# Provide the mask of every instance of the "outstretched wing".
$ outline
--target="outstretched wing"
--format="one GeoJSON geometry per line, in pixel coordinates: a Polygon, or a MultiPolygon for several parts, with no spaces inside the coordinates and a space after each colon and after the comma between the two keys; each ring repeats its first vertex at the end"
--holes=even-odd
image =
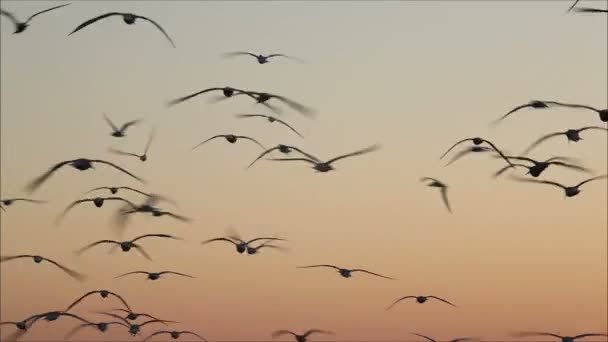
{"type": "Polygon", "coordinates": [[[333,334],[333,332],[329,331],[322,330],[318,329],[311,329],[307,331],[302,335],[306,337],[314,333],[327,334],[333,334]]]}
{"type": "Polygon", "coordinates": [[[3,262],[12,260],[20,258],[22,258],[35,257],[32,255],[18,255],[14,256],[1,256],[0,258],[0,262],[3,262]]]}
{"type": "Polygon", "coordinates": [[[199,338],[203,341],[207,342],[207,340],[205,338],[198,334],[191,331],[182,331],[181,334],[190,334],[195,336],[199,338]]]}
{"type": "Polygon", "coordinates": [[[122,151],[114,148],[109,148],[108,151],[115,154],[128,156],[139,157],[139,155],[134,153],[122,151]]]}
{"type": "Polygon", "coordinates": [[[214,139],[222,137],[224,137],[227,135],[218,135],[214,136],[210,138],[209,138],[193,147],[191,150],[193,150],[207,142],[214,139]]]}
{"type": "Polygon", "coordinates": [[[111,16],[118,15],[123,15],[122,13],[116,12],[108,12],[110,13],[103,14],[97,17],[88,20],[84,22],[75,28],[72,32],[68,34],[68,36],[82,29],[87,26],[92,24],[100,20],[111,16]]]}
{"type": "Polygon", "coordinates": [[[128,272],[114,277],[115,279],[118,278],[129,275],[136,274],[144,274],[148,275],[150,273],[143,271],[131,271],[133,272],[128,272]]]}
{"type": "Polygon", "coordinates": [[[564,132],[554,132],[556,133],[551,133],[543,136],[538,139],[529,146],[522,154],[524,155],[528,153],[537,146],[543,142],[553,137],[558,136],[564,134],[564,132]]]}
{"type": "Polygon", "coordinates": [[[107,124],[111,127],[114,132],[119,131],[118,127],[117,127],[105,113],[103,113],[104,120],[105,120],[107,124]]]}
{"type": "Polygon", "coordinates": [[[372,152],[378,150],[380,147],[379,143],[371,146],[351,153],[336,157],[327,161],[326,164],[330,164],[341,159],[347,158],[349,157],[356,156],[372,152]]]}
{"type": "Polygon", "coordinates": [[[416,333],[412,333],[412,334],[426,339],[431,342],[437,342],[437,341],[427,336],[420,334],[416,333]]]}
{"type": "Polygon", "coordinates": [[[19,21],[17,19],[14,15],[13,13],[6,11],[2,9],[0,9],[0,15],[4,15],[5,16],[11,20],[15,26],[17,25],[19,21]]]}
{"type": "Polygon", "coordinates": [[[157,23],[153,20],[143,16],[138,16],[136,17],[147,21],[153,24],[157,29],[163,33],[163,34],[169,41],[174,48],[176,47],[173,41],[164,29],[157,23]]]}
{"type": "Polygon", "coordinates": [[[173,239],[177,240],[181,240],[182,239],[171,235],[165,234],[146,234],[141,236],[140,236],[131,240],[132,243],[138,240],[148,237],[156,237],[173,239]]]}
{"type": "Polygon", "coordinates": [[[608,175],[601,175],[603,176],[599,176],[588,179],[578,184],[576,187],[579,187],[586,183],[596,180],[608,178],[608,175]]]}
{"type": "Polygon", "coordinates": [[[210,88],[202,90],[198,92],[173,100],[169,101],[168,104],[170,106],[181,103],[201,94],[212,91],[223,90],[223,88],[213,87],[215,88],[210,88]]]}
{"type": "Polygon", "coordinates": [[[412,298],[416,298],[416,296],[404,296],[406,297],[402,297],[394,301],[392,304],[388,306],[386,310],[388,310],[392,308],[395,305],[401,301],[407,299],[412,298]]]}
{"type": "Polygon", "coordinates": [[[81,203],[92,201],[94,201],[91,199],[81,199],[73,202],[68,206],[64,209],[60,216],[56,219],[55,223],[59,223],[72,208],[81,203]]]}
{"type": "Polygon", "coordinates": [[[576,12],[589,13],[608,13],[608,10],[604,9],[593,8],[583,7],[576,7],[578,8],[574,8],[575,13],[576,12]]]}
{"type": "Polygon", "coordinates": [[[353,272],[362,272],[366,273],[380,277],[387,279],[396,280],[393,278],[385,276],[372,272],[362,269],[354,269],[350,271],[353,272]]]}
{"type": "Polygon", "coordinates": [[[46,172],[29,183],[26,187],[26,191],[27,193],[31,193],[34,191],[43,183],[57,170],[67,164],[72,163],[72,159],[67,161],[63,161],[53,166],[46,172]]]}
{"type": "Polygon", "coordinates": [[[75,279],[82,282],[83,281],[87,278],[85,275],[70,269],[62,265],[55,261],[48,258],[43,258],[47,261],[61,269],[63,271],[70,276],[75,279]]]}
{"type": "Polygon", "coordinates": [[[110,162],[102,160],[91,160],[91,162],[103,163],[104,164],[111,166],[124,173],[139,181],[143,183],[146,183],[146,181],[134,175],[128,171],[123,168],[116,165],[110,162]]]}
{"type": "Polygon", "coordinates": [[[29,23],[33,18],[43,13],[47,12],[63,7],[70,5],[70,3],[66,4],[64,4],[56,6],[43,10],[32,15],[27,19],[25,23],[29,23]]]}
{"type": "Polygon", "coordinates": [[[125,123],[121,126],[120,131],[124,132],[127,128],[140,122],[142,121],[140,119],[136,119],[125,123]]]}
{"type": "Polygon", "coordinates": [[[88,245],[76,251],[76,254],[79,255],[83,253],[85,251],[91,248],[100,244],[106,243],[110,243],[118,245],[120,245],[120,243],[116,241],[112,240],[101,240],[96,242],[95,242],[88,245]]]}
{"type": "Polygon", "coordinates": [[[290,334],[294,336],[296,336],[298,335],[293,332],[288,330],[278,330],[274,332],[273,332],[271,336],[274,338],[278,337],[283,335],[290,334]]]}
{"type": "Polygon", "coordinates": [[[440,158],[441,160],[446,155],[453,149],[458,145],[464,142],[469,141],[474,139],[472,138],[468,138],[460,141],[451,146],[440,158]]]}
{"type": "Polygon", "coordinates": [[[203,241],[202,244],[205,244],[216,241],[226,241],[231,243],[235,245],[237,245],[238,244],[234,241],[230,239],[222,237],[223,238],[215,238],[203,241]]]}
{"type": "Polygon", "coordinates": [[[171,271],[164,271],[159,273],[162,275],[163,274],[173,274],[185,277],[194,278],[196,277],[189,275],[177,272],[171,271]]]}
{"type": "Polygon", "coordinates": [[[455,307],[457,306],[452,303],[446,300],[439,297],[433,296],[428,296],[428,298],[432,298],[436,299],[445,303],[453,306],[455,307]]]}
{"type": "Polygon", "coordinates": [[[274,120],[282,124],[287,127],[295,133],[302,138],[304,138],[302,134],[300,134],[297,130],[287,123],[285,121],[275,118],[274,120]]]}
{"type": "Polygon", "coordinates": [[[340,268],[336,266],[327,264],[319,264],[319,265],[301,266],[297,267],[300,268],[309,268],[326,267],[333,268],[337,270],[340,270],[340,268]]]}
{"type": "Polygon", "coordinates": [[[258,57],[257,55],[250,52],[242,51],[234,51],[236,52],[232,52],[224,53],[223,56],[226,57],[232,57],[242,55],[248,55],[253,57],[257,59],[258,57]]]}
{"type": "Polygon", "coordinates": [[[247,136],[236,136],[237,139],[244,139],[249,140],[255,143],[259,146],[264,150],[267,149],[264,146],[255,139],[247,136]]]}
{"type": "Polygon", "coordinates": [[[447,195],[447,187],[443,187],[442,189],[441,187],[441,192],[442,198],[447,209],[450,213],[452,212],[447,195]]]}
{"type": "Polygon", "coordinates": [[[151,338],[157,335],[163,334],[168,333],[166,334],[171,334],[171,331],[158,331],[156,332],[155,332],[150,335],[143,340],[143,341],[147,341],[151,338]]]}
{"type": "Polygon", "coordinates": [[[144,151],[144,155],[147,154],[148,151],[150,146],[156,135],[156,130],[157,129],[153,128],[150,134],[144,151]]]}

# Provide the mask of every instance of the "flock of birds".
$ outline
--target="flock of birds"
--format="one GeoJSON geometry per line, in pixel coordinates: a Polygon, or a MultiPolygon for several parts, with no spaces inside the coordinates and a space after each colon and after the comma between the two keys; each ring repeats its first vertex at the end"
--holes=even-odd
{"type": "MultiPolygon", "coordinates": [[[[126,300],[118,294],[108,290],[93,290],[83,295],[61,310],[39,313],[18,321],[0,322],[0,326],[13,325],[16,329],[7,339],[13,341],[23,336],[36,323],[42,321],[54,321],[62,317],[70,317],[80,323],[66,335],[66,340],[85,327],[95,328],[104,333],[112,325],[121,326],[133,336],[137,336],[145,325],[176,323],[172,321],[160,319],[149,314],[133,310],[126,300]],[[69,312],[85,299],[96,294],[104,299],[110,297],[114,298],[123,306],[110,312],[96,312],[113,320],[94,321],[69,312]],[[141,318],[149,319],[139,323],[133,322],[141,318]]],[[[565,157],[554,157],[541,161],[526,157],[527,153],[546,140],[563,135],[571,142],[581,142],[581,133],[588,131],[608,131],[607,127],[591,126],[546,134],[535,141],[520,155],[507,155],[489,140],[479,137],[468,138],[458,141],[440,157],[443,158],[460,144],[471,142],[472,144],[454,155],[448,165],[470,153],[486,153],[505,161],[506,165],[495,173],[495,177],[517,168],[525,168],[531,177],[511,176],[516,181],[551,185],[563,189],[567,197],[573,197],[581,192],[581,185],[608,177],[603,175],[586,179],[575,185],[566,186],[554,181],[536,179],[551,165],[589,173],[590,170],[565,157]]],[[[125,229],[129,215],[136,213],[148,214],[156,217],[167,216],[186,222],[192,219],[159,208],[158,203],[163,202],[176,203],[163,195],[144,192],[129,186],[105,186],[94,188],[86,193],[107,191],[114,196],[104,197],[100,195],[76,200],[68,206],[58,218],[57,223],[72,209],[78,205],[91,202],[99,209],[107,201],[123,202],[123,206],[116,211],[114,216],[117,227],[125,229]],[[139,202],[116,196],[119,192],[124,194],[128,192],[143,196],[146,200],[139,202]]],[[[373,152],[381,148],[378,144],[329,159],[323,160],[295,146],[280,144],[269,149],[252,137],[230,134],[217,134],[194,146],[193,150],[212,140],[222,138],[233,145],[238,141],[248,141],[260,147],[262,151],[246,168],[252,167],[259,160],[276,151],[285,155],[296,154],[298,157],[264,158],[269,161],[293,161],[306,162],[317,172],[325,173],[334,170],[334,164],[340,160],[373,152]]],[[[297,102],[280,95],[241,89],[226,86],[205,89],[168,102],[167,106],[173,106],[210,92],[221,93],[217,101],[245,95],[278,115],[283,111],[271,102],[282,103],[302,114],[312,118],[316,111],[297,102]]],[[[56,163],[24,188],[29,195],[39,188],[53,175],[65,166],[70,166],[80,171],[94,169],[98,164],[110,167],[129,176],[142,183],[146,181],[112,162],[100,159],[78,158],[56,163]]],[[[283,249],[277,243],[287,240],[276,237],[257,237],[245,241],[234,231],[227,236],[210,239],[201,243],[224,242],[233,245],[238,253],[252,255],[264,248],[283,249]]],[[[149,260],[153,258],[143,249],[143,242],[151,238],[178,240],[182,239],[171,234],[147,234],[123,241],[108,239],[92,242],[75,252],[80,254],[96,246],[111,245],[111,252],[119,247],[122,252],[136,251],[149,260]]],[[[552,101],[535,100],[517,107],[493,122],[495,124],[517,112],[526,109],[546,109],[556,107],[565,107],[596,112],[603,123],[608,122],[608,109],[598,109],[590,106],[552,101]]],[[[88,20],[77,26],[69,36],[100,20],[119,15],[127,25],[133,25],[138,19],[151,22],[175,48],[175,43],[164,29],[152,19],[131,13],[109,12],[88,20]]],[[[49,262],[78,281],[84,281],[87,277],[49,258],[38,255],[21,254],[1,257],[1,262],[32,258],[35,263],[49,262]]],[[[350,269],[328,264],[299,266],[299,268],[331,268],[344,278],[351,278],[355,272],[392,280],[393,278],[363,269],[350,269]]],[[[13,22],[16,34],[24,32],[38,15],[70,5],[64,4],[43,10],[32,15],[25,21],[19,21],[15,15],[2,9],[1,14],[13,22]]],[[[599,333],[589,333],[572,336],[565,336],[541,332],[521,332],[513,335],[519,337],[542,336],[553,337],[565,342],[571,342],[588,337],[608,335],[599,333]]],[[[266,64],[278,57],[301,61],[300,59],[282,54],[261,55],[243,51],[227,53],[225,57],[242,56],[254,57],[259,64],[266,64]]],[[[139,119],[117,125],[104,113],[104,119],[111,128],[111,137],[124,139],[129,128],[140,123],[139,119]]],[[[171,271],[151,272],[138,270],[119,275],[115,278],[144,274],[147,280],[156,280],[168,275],[195,278],[185,273],[171,271]]],[[[237,114],[237,118],[264,119],[271,123],[277,122],[303,139],[303,135],[285,121],[272,115],[256,114],[237,114]]],[[[312,329],[300,334],[287,330],[276,330],[271,336],[291,335],[297,342],[305,342],[312,334],[333,334],[328,330],[312,329]]],[[[424,177],[420,180],[430,187],[439,188],[444,203],[448,211],[452,211],[447,193],[448,185],[432,177],[424,177]]],[[[397,299],[387,309],[410,298],[421,305],[431,299],[455,307],[450,301],[434,295],[408,295],[397,299]]],[[[144,163],[156,133],[153,127],[142,154],[113,149],[108,150],[117,155],[135,157],[144,163]]],[[[192,331],[158,330],[143,340],[165,334],[174,339],[186,334],[205,341],[204,337],[192,331]]],[[[17,202],[44,203],[44,201],[27,198],[8,198],[0,200],[1,211],[17,202]]],[[[606,10],[579,7],[576,0],[568,11],[606,13],[606,10]]],[[[479,340],[472,338],[456,338],[450,342],[460,342],[479,340]]],[[[437,342],[433,338],[417,333],[412,334],[432,342],[437,342]]]]}

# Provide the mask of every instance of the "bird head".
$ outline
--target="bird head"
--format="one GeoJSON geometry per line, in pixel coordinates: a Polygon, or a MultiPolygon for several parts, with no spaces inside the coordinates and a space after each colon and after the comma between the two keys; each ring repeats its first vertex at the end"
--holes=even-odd
{"type": "Polygon", "coordinates": [[[109,323],[103,322],[99,322],[101,323],[97,323],[97,327],[100,331],[105,332],[107,330],[108,324],[109,323]]]}
{"type": "Polygon", "coordinates": [[[603,109],[598,112],[599,114],[600,120],[604,122],[608,122],[608,109],[603,109]]]}
{"type": "Polygon", "coordinates": [[[473,143],[476,145],[481,145],[479,144],[483,143],[483,139],[479,137],[476,137],[472,139],[473,143]]]}
{"type": "Polygon", "coordinates": [[[417,302],[419,303],[423,303],[427,301],[427,297],[423,296],[420,296],[416,297],[417,302]]]}
{"type": "Polygon", "coordinates": [[[134,23],[136,19],[136,16],[132,14],[126,14],[124,15],[123,16],[123,20],[126,24],[130,25],[134,23]]]}
{"type": "Polygon", "coordinates": [[[149,279],[152,280],[156,280],[160,278],[160,274],[158,273],[149,273],[148,276],[149,279]]]}
{"type": "Polygon", "coordinates": [[[180,334],[181,333],[176,331],[172,331],[171,330],[170,335],[173,339],[175,339],[179,338],[180,334]]]}
{"type": "Polygon", "coordinates": [[[542,108],[548,108],[548,105],[545,103],[544,102],[535,100],[536,101],[531,101],[530,104],[531,107],[539,109],[542,108]]]}
{"type": "Polygon", "coordinates": [[[291,152],[291,148],[288,146],[281,144],[279,144],[278,147],[279,151],[286,154],[291,152]]]}
{"type": "Polygon", "coordinates": [[[132,243],[128,241],[125,241],[120,243],[120,248],[121,246],[122,251],[127,252],[133,247],[132,243]]]}
{"type": "Polygon", "coordinates": [[[18,321],[20,322],[16,322],[16,327],[21,330],[26,330],[27,328],[27,326],[26,321],[18,321]]]}
{"type": "Polygon", "coordinates": [[[258,250],[257,248],[253,247],[247,246],[247,253],[250,255],[256,254],[258,250]]]}
{"type": "Polygon", "coordinates": [[[248,248],[247,243],[243,242],[240,243],[236,245],[236,249],[238,253],[244,253],[248,248]]]}
{"type": "Polygon", "coordinates": [[[110,292],[107,290],[100,290],[99,292],[102,298],[107,298],[110,292]]]}
{"type": "Polygon", "coordinates": [[[237,141],[237,137],[235,135],[229,134],[230,135],[226,135],[225,138],[228,142],[233,143],[235,143],[237,141]]]}
{"type": "Polygon", "coordinates": [[[143,162],[145,162],[147,159],[147,155],[145,154],[140,156],[139,155],[139,159],[143,162]]]}
{"type": "Polygon", "coordinates": [[[104,202],[104,198],[100,197],[97,197],[93,199],[93,202],[96,207],[102,207],[102,206],[104,202]]]}
{"type": "Polygon", "coordinates": [[[39,263],[43,261],[44,258],[41,256],[36,255],[36,256],[33,257],[33,260],[36,262],[34,263],[39,263]]]}
{"type": "Polygon", "coordinates": [[[224,87],[222,90],[224,96],[227,97],[232,97],[230,96],[234,95],[234,89],[230,87],[224,87]]]}
{"type": "Polygon", "coordinates": [[[569,141],[577,142],[581,140],[583,139],[581,138],[578,130],[572,129],[568,129],[565,133],[569,141]]]}
{"type": "Polygon", "coordinates": [[[127,320],[135,320],[137,319],[139,315],[135,313],[131,312],[130,311],[126,317],[127,320]]]}
{"type": "Polygon", "coordinates": [[[26,30],[26,29],[29,25],[26,23],[17,23],[14,31],[13,34],[17,34],[22,32],[26,30]]]}

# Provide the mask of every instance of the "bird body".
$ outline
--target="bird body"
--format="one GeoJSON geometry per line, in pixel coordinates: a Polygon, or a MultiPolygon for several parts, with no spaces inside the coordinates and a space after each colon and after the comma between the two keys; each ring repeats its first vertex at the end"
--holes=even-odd
{"type": "Polygon", "coordinates": [[[345,278],[349,278],[352,277],[352,273],[355,272],[361,272],[380,277],[387,279],[394,280],[394,278],[387,277],[379,274],[375,273],[362,269],[349,269],[338,267],[334,265],[326,264],[319,264],[321,265],[300,266],[297,268],[312,268],[323,267],[332,268],[338,271],[338,272],[341,276],[345,278]]]}
{"type": "Polygon", "coordinates": [[[427,184],[427,186],[440,188],[442,198],[446,207],[449,212],[451,212],[451,208],[447,197],[447,192],[448,186],[445,184],[441,182],[436,179],[428,177],[424,177],[420,179],[422,182],[429,181],[431,182],[427,184]]]}
{"type": "Polygon", "coordinates": [[[443,302],[452,306],[456,307],[457,306],[448,301],[439,297],[435,296],[425,296],[419,295],[417,296],[405,296],[398,299],[391,304],[387,309],[388,310],[398,303],[406,299],[412,298],[416,300],[417,303],[422,304],[426,302],[430,299],[435,299],[443,302]]]}
{"type": "Polygon", "coordinates": [[[559,187],[563,189],[567,198],[577,196],[582,190],[579,188],[583,185],[587,183],[595,180],[604,179],[608,178],[608,175],[602,175],[604,176],[599,176],[588,179],[579,183],[579,184],[572,186],[565,186],[559,183],[551,181],[543,180],[530,179],[518,177],[510,177],[514,180],[522,182],[534,183],[545,184],[551,185],[559,187]]]}

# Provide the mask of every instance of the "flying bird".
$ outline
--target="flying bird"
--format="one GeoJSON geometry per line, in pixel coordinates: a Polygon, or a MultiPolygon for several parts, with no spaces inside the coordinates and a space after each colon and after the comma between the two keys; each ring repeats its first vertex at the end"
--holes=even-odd
{"type": "Polygon", "coordinates": [[[225,87],[214,87],[205,89],[170,101],[166,105],[171,106],[181,103],[199,95],[209,92],[216,91],[221,91],[225,98],[230,98],[237,94],[242,93],[246,93],[246,91],[227,86],[225,87]]]}
{"type": "Polygon", "coordinates": [[[556,186],[562,188],[565,192],[565,197],[573,197],[579,194],[582,190],[578,189],[583,185],[594,180],[604,179],[608,178],[608,175],[602,175],[604,176],[599,176],[588,179],[581,182],[574,186],[565,186],[556,182],[544,180],[531,179],[527,178],[515,177],[510,177],[514,180],[522,182],[545,184],[556,186]]]}
{"type": "Polygon", "coordinates": [[[333,334],[333,332],[329,331],[322,330],[316,329],[311,329],[300,335],[288,330],[279,330],[272,333],[272,337],[275,338],[280,336],[289,334],[293,336],[297,342],[306,342],[308,337],[309,336],[314,333],[321,334],[333,334]]]}
{"type": "Polygon", "coordinates": [[[468,154],[473,153],[494,152],[492,148],[484,146],[471,146],[455,154],[452,158],[445,166],[447,166],[453,163],[457,160],[468,154]]]}
{"type": "Polygon", "coordinates": [[[195,277],[185,274],[171,271],[153,272],[138,271],[135,271],[131,272],[125,273],[115,277],[116,278],[122,277],[127,275],[138,274],[146,274],[148,280],[155,280],[160,279],[161,275],[168,274],[173,274],[185,277],[195,278],[195,277]]]}
{"type": "Polygon", "coordinates": [[[260,249],[265,248],[271,248],[284,251],[286,249],[283,247],[270,244],[272,242],[270,241],[265,241],[265,242],[257,246],[253,246],[249,245],[247,247],[247,251],[248,255],[252,255],[257,254],[260,249]]]}
{"type": "Polygon", "coordinates": [[[141,19],[147,21],[151,23],[160,31],[161,31],[175,49],[175,45],[173,41],[163,28],[157,23],[153,20],[146,17],[130,13],[109,12],[88,20],[84,22],[75,28],[68,36],[82,29],[87,26],[92,24],[102,19],[117,15],[122,17],[125,24],[131,25],[135,23],[137,19],[141,19]]]}
{"type": "Polygon", "coordinates": [[[73,202],[65,208],[61,215],[57,218],[56,222],[61,221],[69,211],[77,205],[88,202],[92,202],[98,208],[102,207],[105,201],[120,201],[124,202],[133,207],[137,206],[130,201],[120,197],[96,197],[94,198],[90,198],[80,199],[73,202]]]}
{"type": "Polygon", "coordinates": [[[311,117],[314,115],[314,110],[297,102],[290,99],[286,97],[268,93],[263,92],[246,91],[240,92],[234,95],[246,95],[254,99],[256,102],[265,106],[269,109],[278,114],[282,113],[278,108],[273,105],[271,105],[267,102],[272,99],[275,99],[284,103],[291,108],[296,111],[306,116],[311,117]]]}
{"type": "Polygon", "coordinates": [[[589,173],[591,172],[589,169],[576,165],[567,162],[570,158],[560,157],[553,157],[548,159],[544,161],[537,161],[533,159],[525,157],[507,156],[508,159],[520,160],[521,161],[526,161],[533,164],[532,166],[516,163],[512,165],[508,165],[502,168],[495,173],[493,177],[498,177],[507,170],[516,167],[520,167],[527,168],[528,172],[525,174],[529,174],[534,177],[537,177],[550,166],[553,165],[562,166],[562,167],[580,171],[589,173]]]}
{"type": "Polygon", "coordinates": [[[585,7],[577,7],[573,9],[575,12],[588,13],[608,13],[608,10],[606,9],[591,8],[585,7]]]}
{"type": "Polygon", "coordinates": [[[94,191],[103,190],[107,190],[111,192],[111,194],[115,194],[120,190],[124,189],[125,190],[130,190],[130,191],[138,193],[147,197],[151,197],[152,195],[130,187],[125,186],[111,187],[104,186],[102,187],[98,187],[90,190],[85,193],[90,193],[94,191]]]}
{"type": "MultiPolygon", "coordinates": [[[[476,339],[465,337],[463,338],[459,338],[453,339],[446,342],[464,342],[473,341],[476,339]]],[[[420,334],[416,333],[412,333],[412,334],[426,339],[431,342],[438,342],[438,341],[427,336],[420,334]]]]}
{"type": "Polygon", "coordinates": [[[472,141],[475,146],[480,145],[483,143],[490,145],[509,165],[513,165],[496,146],[491,142],[485,139],[478,137],[473,137],[475,138],[470,138],[464,139],[456,143],[445,152],[440,158],[441,160],[446,155],[454,148],[458,145],[464,142],[468,141],[472,141]]]}
{"type": "Polygon", "coordinates": [[[100,312],[98,313],[113,317],[122,321],[128,325],[129,327],[129,333],[133,336],[137,335],[141,330],[142,327],[148,324],[156,323],[160,323],[166,325],[166,323],[178,323],[174,321],[164,320],[153,319],[139,324],[132,323],[130,322],[126,319],[118,315],[112,313],[100,312]]]}
{"type": "Polygon", "coordinates": [[[139,119],[133,120],[125,123],[119,128],[112,122],[108,116],[104,113],[104,118],[105,120],[112,129],[112,133],[110,135],[117,138],[124,137],[126,136],[125,131],[126,133],[127,128],[140,122],[142,121],[139,119]]]}
{"type": "Polygon", "coordinates": [[[86,323],[90,323],[89,321],[77,315],[64,311],[52,311],[44,313],[35,315],[34,315],[31,320],[29,324],[30,327],[35,323],[41,319],[43,319],[48,322],[55,321],[61,317],[64,316],[71,317],[81,321],[82,322],[86,323]]]}
{"type": "Polygon", "coordinates": [[[351,277],[353,272],[361,272],[373,275],[387,279],[396,280],[393,278],[388,277],[375,273],[362,269],[347,269],[338,267],[333,265],[325,264],[320,264],[322,265],[300,266],[297,268],[309,268],[326,267],[336,269],[341,276],[345,278],[349,278],[351,277]]]}
{"type": "Polygon", "coordinates": [[[576,104],[572,104],[554,101],[545,101],[533,100],[527,104],[521,105],[513,109],[506,114],[494,121],[493,124],[497,124],[508,116],[520,110],[528,107],[536,109],[544,109],[557,106],[573,108],[581,109],[585,109],[593,111],[599,114],[600,120],[604,122],[608,122],[608,109],[599,109],[589,106],[576,104]]]}
{"type": "Polygon", "coordinates": [[[78,170],[83,171],[90,169],[94,169],[93,163],[99,163],[103,164],[108,165],[122,172],[143,183],[147,183],[144,180],[134,175],[128,171],[110,162],[102,160],[97,159],[93,159],[79,158],[80,159],[69,160],[58,163],[50,168],[47,172],[40,176],[35,179],[26,186],[26,191],[30,193],[34,191],[41,185],[56,171],[65,165],[69,165],[78,170]]]}
{"type": "Polygon", "coordinates": [[[234,52],[229,52],[224,54],[223,56],[226,57],[230,57],[246,55],[251,56],[255,58],[259,64],[264,64],[269,63],[269,59],[271,58],[278,57],[282,57],[299,61],[301,62],[301,60],[297,58],[283,54],[270,54],[268,55],[256,54],[249,52],[241,51],[238,51],[234,52]]]}
{"type": "Polygon", "coordinates": [[[198,144],[191,149],[193,150],[207,142],[214,139],[219,138],[225,138],[228,142],[232,144],[236,143],[239,139],[243,139],[248,140],[253,142],[259,146],[263,149],[266,149],[263,145],[256,140],[250,137],[246,136],[242,136],[230,134],[223,134],[219,135],[216,135],[198,144]]]}
{"type": "Polygon", "coordinates": [[[20,201],[39,204],[43,203],[47,203],[46,201],[36,200],[24,198],[10,198],[6,199],[2,199],[1,198],[0,203],[7,207],[11,205],[15,202],[20,201]]]}
{"type": "Polygon", "coordinates": [[[361,155],[378,150],[381,146],[376,144],[358,151],[336,157],[325,162],[322,162],[318,160],[313,160],[313,158],[272,158],[267,160],[282,161],[304,161],[313,164],[313,168],[316,172],[320,172],[324,173],[335,169],[331,164],[339,160],[350,157],[355,156],[361,155]]]}
{"type": "Polygon", "coordinates": [[[569,129],[565,131],[560,132],[556,132],[545,135],[538,139],[529,146],[523,153],[524,155],[528,153],[533,149],[543,142],[553,137],[564,135],[566,136],[568,142],[577,142],[584,139],[579,134],[586,130],[602,130],[608,132],[608,128],[606,128],[595,126],[588,126],[583,128],[575,129],[569,129]]]}
{"type": "Polygon", "coordinates": [[[163,234],[146,234],[127,241],[102,240],[92,243],[82,248],[75,253],[78,255],[82,254],[85,251],[95,246],[105,243],[113,244],[120,247],[123,252],[129,252],[133,248],[140,252],[147,260],[152,260],[150,256],[144,250],[141,245],[134,243],[138,240],[149,237],[156,237],[172,239],[177,240],[182,240],[181,238],[175,237],[171,235],[163,234]]]}
{"type": "Polygon", "coordinates": [[[115,219],[116,227],[121,228],[126,227],[128,220],[131,214],[138,213],[151,213],[155,216],[160,216],[165,215],[160,208],[157,208],[156,205],[159,201],[164,201],[169,202],[175,205],[177,204],[164,196],[157,194],[149,194],[152,195],[148,197],[145,202],[139,205],[131,206],[133,205],[128,204],[121,208],[116,212],[115,219]]]}
{"type": "Polygon", "coordinates": [[[139,155],[134,153],[126,152],[117,149],[111,148],[110,147],[109,151],[115,154],[123,155],[132,156],[139,158],[144,163],[147,159],[147,154],[151,144],[154,139],[156,133],[155,129],[153,129],[150,134],[143,154],[139,155]]]}
{"type": "Polygon", "coordinates": [[[391,304],[386,310],[388,310],[401,301],[406,299],[413,298],[420,304],[424,303],[429,299],[435,299],[443,302],[452,306],[456,307],[457,306],[448,301],[439,297],[433,296],[406,296],[398,299],[391,304]]]}
{"type": "Polygon", "coordinates": [[[260,114],[237,114],[236,117],[241,118],[249,118],[258,117],[267,119],[268,122],[272,123],[277,122],[287,127],[296,134],[302,138],[304,138],[297,130],[288,124],[284,121],[279,119],[272,116],[260,114]]]}
{"type": "Polygon", "coordinates": [[[578,339],[581,339],[587,337],[607,337],[608,335],[604,334],[594,333],[583,334],[575,336],[561,336],[556,334],[541,332],[522,332],[520,333],[512,334],[516,337],[520,337],[541,336],[549,336],[561,339],[561,342],[573,342],[578,339]]]}
{"type": "Polygon", "coordinates": [[[235,246],[237,252],[241,254],[248,250],[250,243],[261,240],[278,241],[286,241],[285,239],[269,237],[260,237],[256,238],[246,241],[242,240],[239,236],[230,236],[228,237],[223,237],[215,238],[203,241],[202,244],[206,244],[211,242],[220,241],[225,241],[230,243],[235,246]]]}
{"type": "Polygon", "coordinates": [[[147,341],[154,336],[162,334],[168,334],[170,335],[172,339],[177,339],[183,334],[188,334],[193,335],[200,339],[201,340],[206,342],[207,340],[203,337],[196,333],[189,331],[170,331],[164,330],[162,331],[158,331],[152,334],[143,340],[143,341],[147,341]]]}
{"type": "Polygon", "coordinates": [[[97,328],[101,333],[106,332],[109,326],[113,324],[115,324],[123,326],[129,329],[128,325],[122,322],[116,321],[112,321],[110,322],[96,322],[84,323],[77,326],[65,335],[66,340],[70,338],[83,328],[88,327],[93,327],[97,328]]]}
{"type": "Polygon", "coordinates": [[[0,9],[0,14],[10,19],[13,23],[15,27],[13,34],[17,34],[22,32],[26,30],[29,26],[30,21],[35,17],[43,13],[47,12],[63,7],[70,5],[70,3],[64,4],[52,7],[38,12],[30,16],[26,21],[22,22],[18,20],[14,14],[5,10],[0,9]]]}
{"type": "Polygon", "coordinates": [[[431,182],[427,184],[427,186],[440,188],[442,198],[446,207],[449,212],[452,212],[451,209],[450,205],[448,200],[447,193],[448,186],[442,182],[430,177],[424,177],[420,179],[421,182],[430,181],[432,181],[431,182]]]}
{"type": "Polygon", "coordinates": [[[21,258],[32,258],[37,265],[43,261],[49,262],[59,268],[67,274],[73,278],[77,280],[82,282],[82,281],[86,280],[87,276],[85,275],[70,269],[62,265],[55,261],[48,258],[37,255],[16,255],[12,256],[4,256],[0,257],[0,262],[10,261],[21,258]]]}
{"type": "Polygon", "coordinates": [[[192,219],[181,215],[175,214],[171,212],[157,209],[151,212],[152,216],[157,217],[168,216],[176,219],[183,222],[190,222],[193,220],[192,219]]]}
{"type": "Polygon", "coordinates": [[[124,305],[126,309],[131,310],[130,307],[126,301],[119,295],[113,292],[108,290],[103,289],[101,290],[96,290],[90,291],[83,295],[77,299],[65,309],[65,312],[67,312],[78,304],[84,299],[91,295],[96,294],[100,294],[101,298],[105,299],[106,298],[110,295],[117,299],[121,301],[124,305]]]}
{"type": "Polygon", "coordinates": [[[7,341],[15,341],[21,338],[27,332],[31,325],[31,321],[37,316],[33,315],[21,321],[6,321],[0,322],[0,326],[5,325],[15,325],[17,329],[16,331],[15,331],[4,340],[7,341]]]}
{"type": "Polygon", "coordinates": [[[127,313],[127,316],[123,318],[127,320],[135,320],[139,318],[140,317],[147,317],[154,320],[158,320],[159,319],[155,317],[145,313],[136,313],[129,310],[128,309],[118,308],[119,309],[114,309],[110,311],[121,311],[127,313]]]}
{"type": "Polygon", "coordinates": [[[272,148],[266,150],[255,159],[247,168],[249,168],[256,162],[264,156],[269,153],[275,150],[279,150],[280,152],[284,154],[288,154],[292,152],[292,151],[296,151],[310,159],[319,162],[321,161],[316,157],[309,154],[296,147],[287,145],[280,144],[272,148]]]}

